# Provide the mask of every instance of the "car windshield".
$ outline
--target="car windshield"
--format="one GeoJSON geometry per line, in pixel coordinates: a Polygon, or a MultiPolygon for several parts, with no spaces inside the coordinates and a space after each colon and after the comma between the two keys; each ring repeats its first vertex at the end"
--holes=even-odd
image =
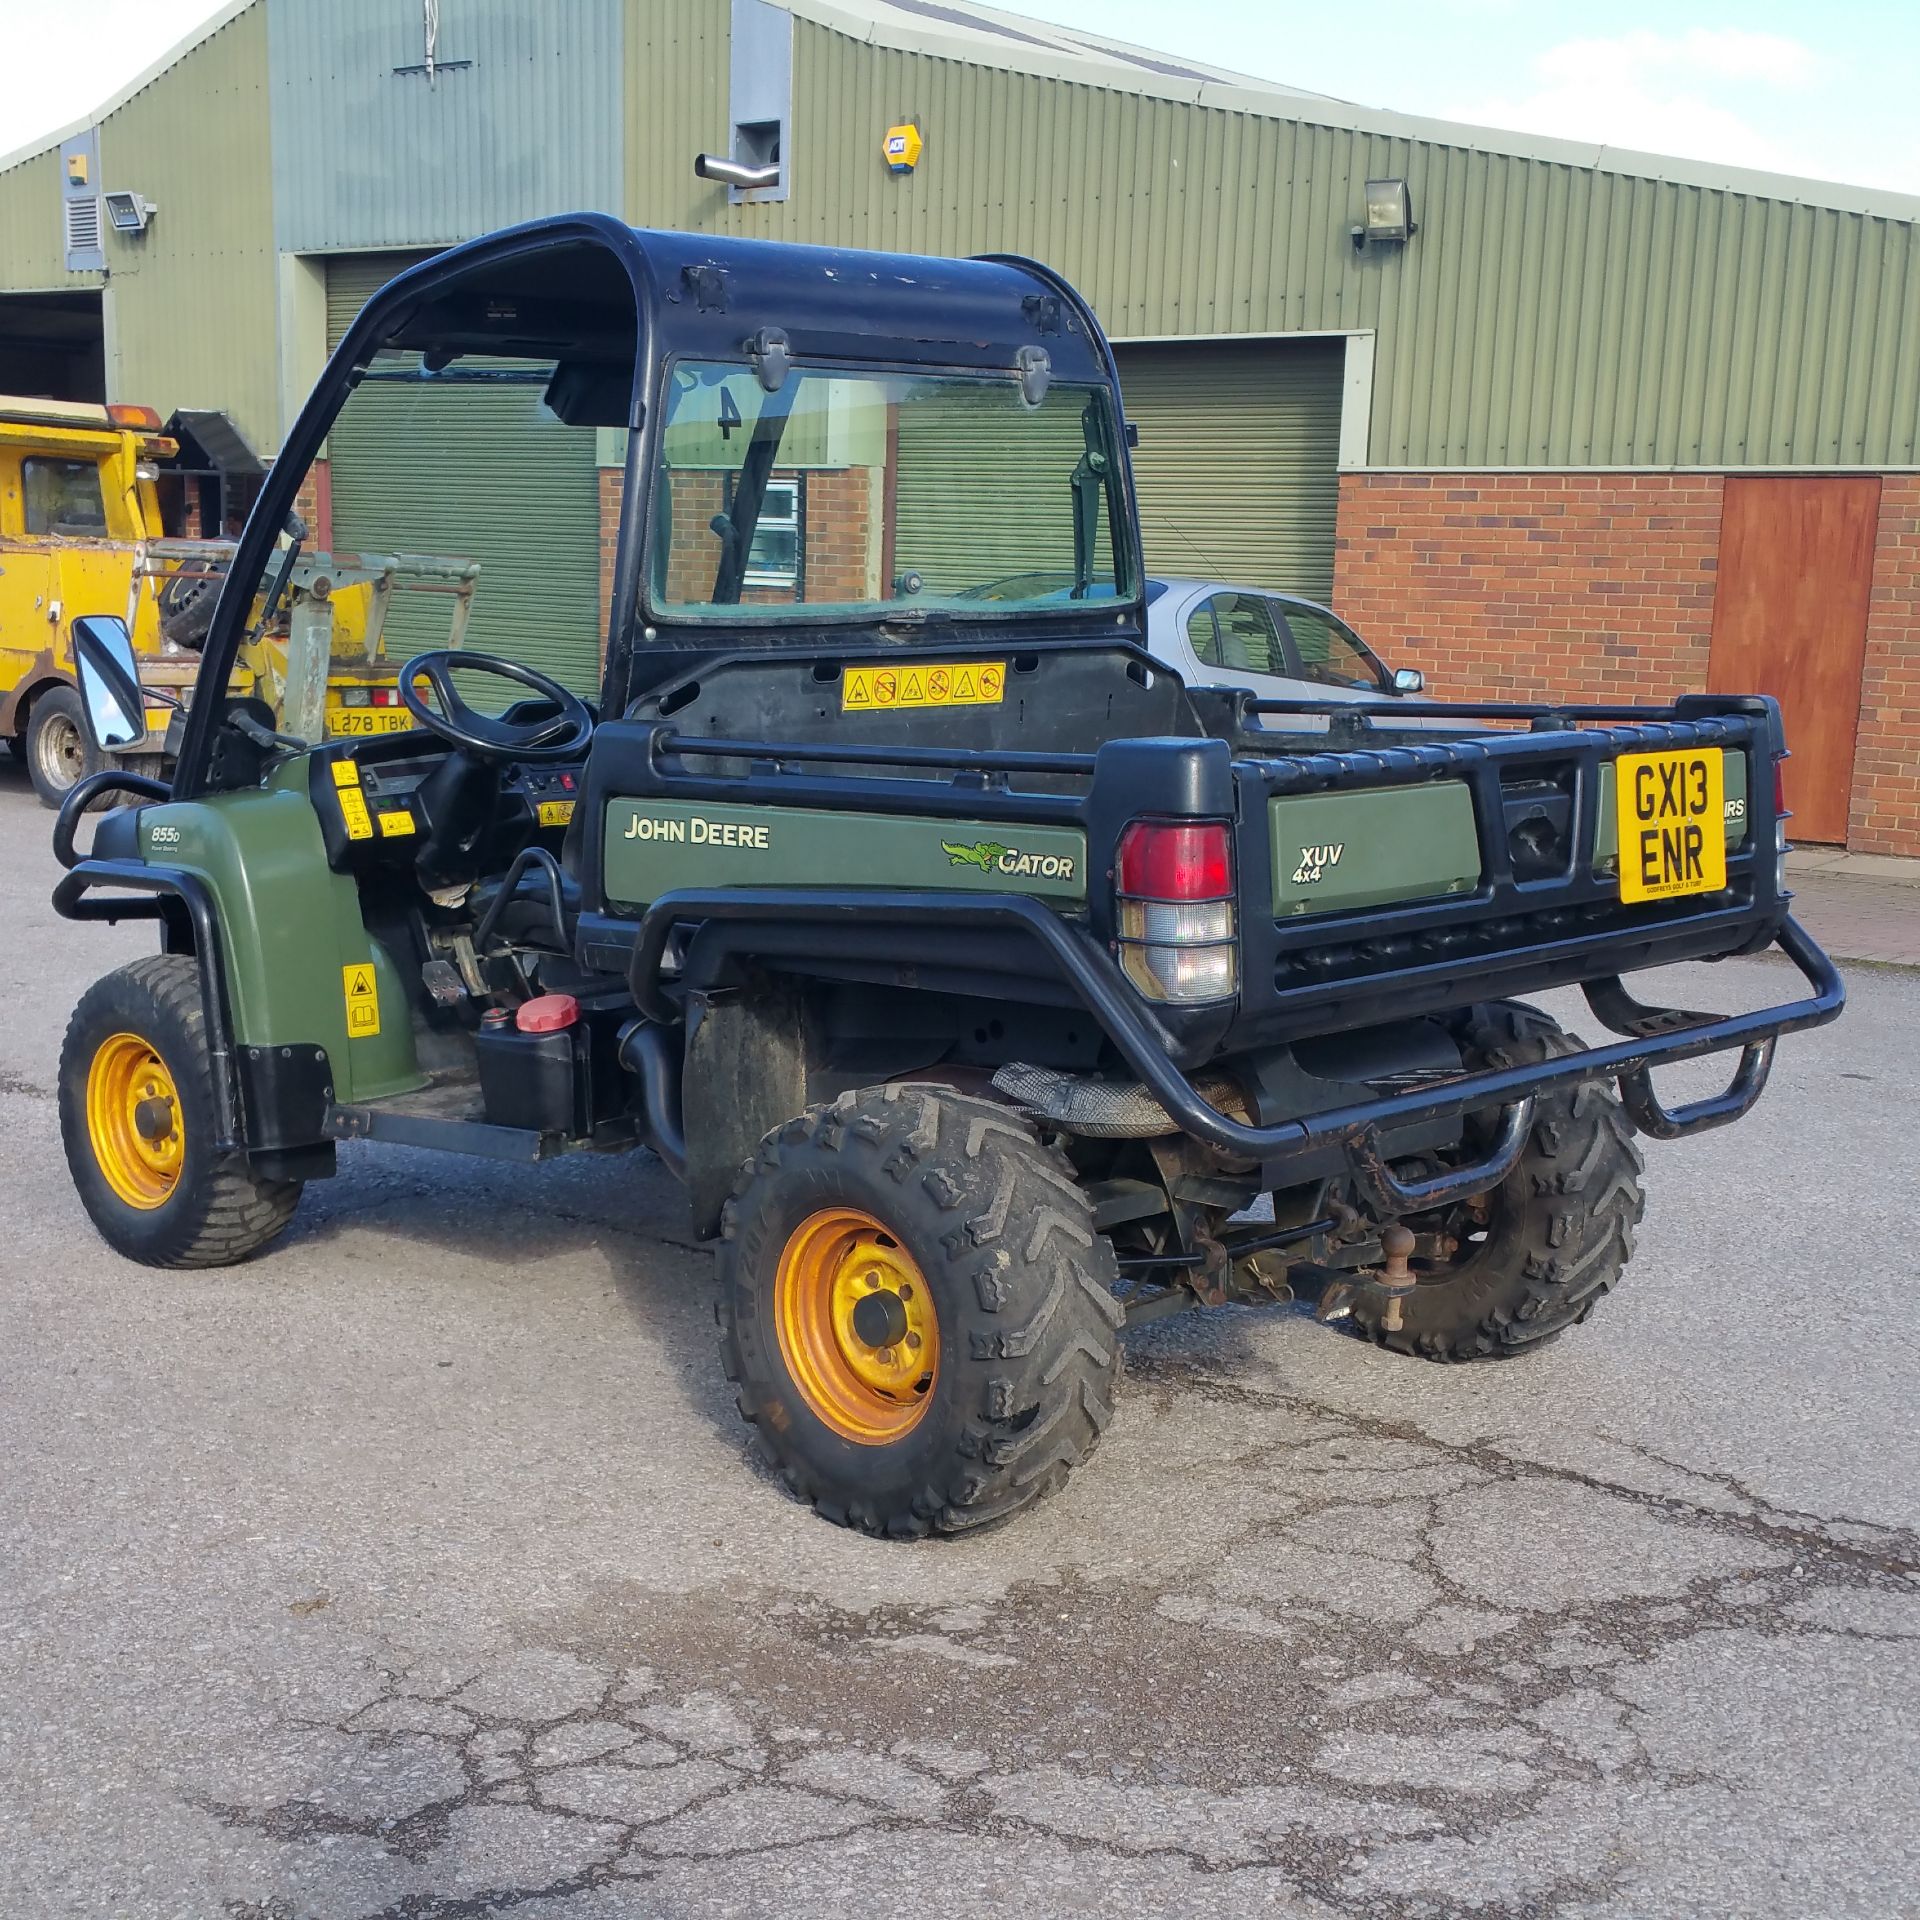
{"type": "Polygon", "coordinates": [[[1120,499],[1113,410],[1105,388],[1054,381],[1033,401],[1014,375],[792,368],[773,392],[744,364],[679,361],[671,370],[658,465],[649,594],[655,610],[681,618],[742,620],[899,614],[920,610],[986,618],[1012,611],[1062,610],[1133,595],[1134,565],[1120,499]]]}

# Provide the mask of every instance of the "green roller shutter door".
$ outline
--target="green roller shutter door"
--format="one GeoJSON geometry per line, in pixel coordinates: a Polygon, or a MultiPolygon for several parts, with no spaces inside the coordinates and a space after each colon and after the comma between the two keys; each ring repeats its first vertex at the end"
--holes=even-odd
{"type": "MultiPolygon", "coordinates": [[[[563,427],[544,406],[542,382],[432,385],[367,381],[350,400],[330,435],[333,546],[341,550],[411,551],[465,557],[481,563],[466,646],[524,662],[583,692],[597,685],[605,615],[600,596],[598,479],[593,431],[563,427]]],[[[331,348],[376,288],[422,255],[345,256],[328,262],[328,335],[331,348]]],[[[389,614],[389,652],[443,644],[447,623],[445,600],[403,592],[389,614]]]]}
{"type": "MultiPolygon", "coordinates": [[[[1070,583],[1074,563],[1072,474],[1086,447],[1080,406],[1058,388],[1038,416],[1009,421],[1007,393],[974,394],[962,389],[934,400],[922,399],[897,411],[894,575],[918,572],[930,594],[952,593],[1028,572],[1056,573],[1070,583]]],[[[1110,564],[1103,543],[1098,565],[1104,573],[1110,564]]]]}
{"type": "Polygon", "coordinates": [[[1116,345],[1126,411],[1141,439],[1133,459],[1149,574],[1211,578],[1287,590],[1324,602],[1331,598],[1345,342],[1336,340],[1116,345]]]}

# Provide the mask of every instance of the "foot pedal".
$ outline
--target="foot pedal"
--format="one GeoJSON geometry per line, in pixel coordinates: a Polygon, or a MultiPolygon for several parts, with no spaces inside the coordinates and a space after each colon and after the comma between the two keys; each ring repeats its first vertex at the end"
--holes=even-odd
{"type": "Polygon", "coordinates": [[[422,982],[431,1001],[437,1006],[449,1009],[459,1006],[467,997],[467,989],[457,968],[446,959],[433,959],[423,964],[421,971],[422,982]]]}

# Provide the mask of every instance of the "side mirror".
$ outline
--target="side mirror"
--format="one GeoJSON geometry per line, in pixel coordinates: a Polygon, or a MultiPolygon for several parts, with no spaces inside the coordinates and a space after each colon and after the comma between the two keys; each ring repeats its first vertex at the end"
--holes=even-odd
{"type": "Polygon", "coordinates": [[[124,621],[116,616],[82,616],[73,623],[72,637],[77,677],[90,731],[97,747],[105,751],[123,748],[143,741],[145,734],[145,704],[130,634],[124,621]]]}
{"type": "Polygon", "coordinates": [[[1410,695],[1424,692],[1424,674],[1421,670],[1402,667],[1393,671],[1391,682],[1391,691],[1398,695],[1410,695]]]}

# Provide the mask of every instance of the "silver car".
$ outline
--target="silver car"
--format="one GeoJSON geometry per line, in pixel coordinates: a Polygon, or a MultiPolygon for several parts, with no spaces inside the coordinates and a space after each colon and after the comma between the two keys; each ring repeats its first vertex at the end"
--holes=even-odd
{"type": "MultiPolygon", "coordinates": [[[[1414,669],[1390,670],[1352,629],[1326,608],[1301,597],[1271,590],[1193,579],[1155,579],[1147,582],[1149,649],[1191,685],[1240,686],[1267,698],[1343,702],[1418,695],[1424,688],[1423,674],[1414,669]]],[[[1267,722],[1288,729],[1324,728],[1326,721],[1309,715],[1274,715],[1267,722]]]]}

